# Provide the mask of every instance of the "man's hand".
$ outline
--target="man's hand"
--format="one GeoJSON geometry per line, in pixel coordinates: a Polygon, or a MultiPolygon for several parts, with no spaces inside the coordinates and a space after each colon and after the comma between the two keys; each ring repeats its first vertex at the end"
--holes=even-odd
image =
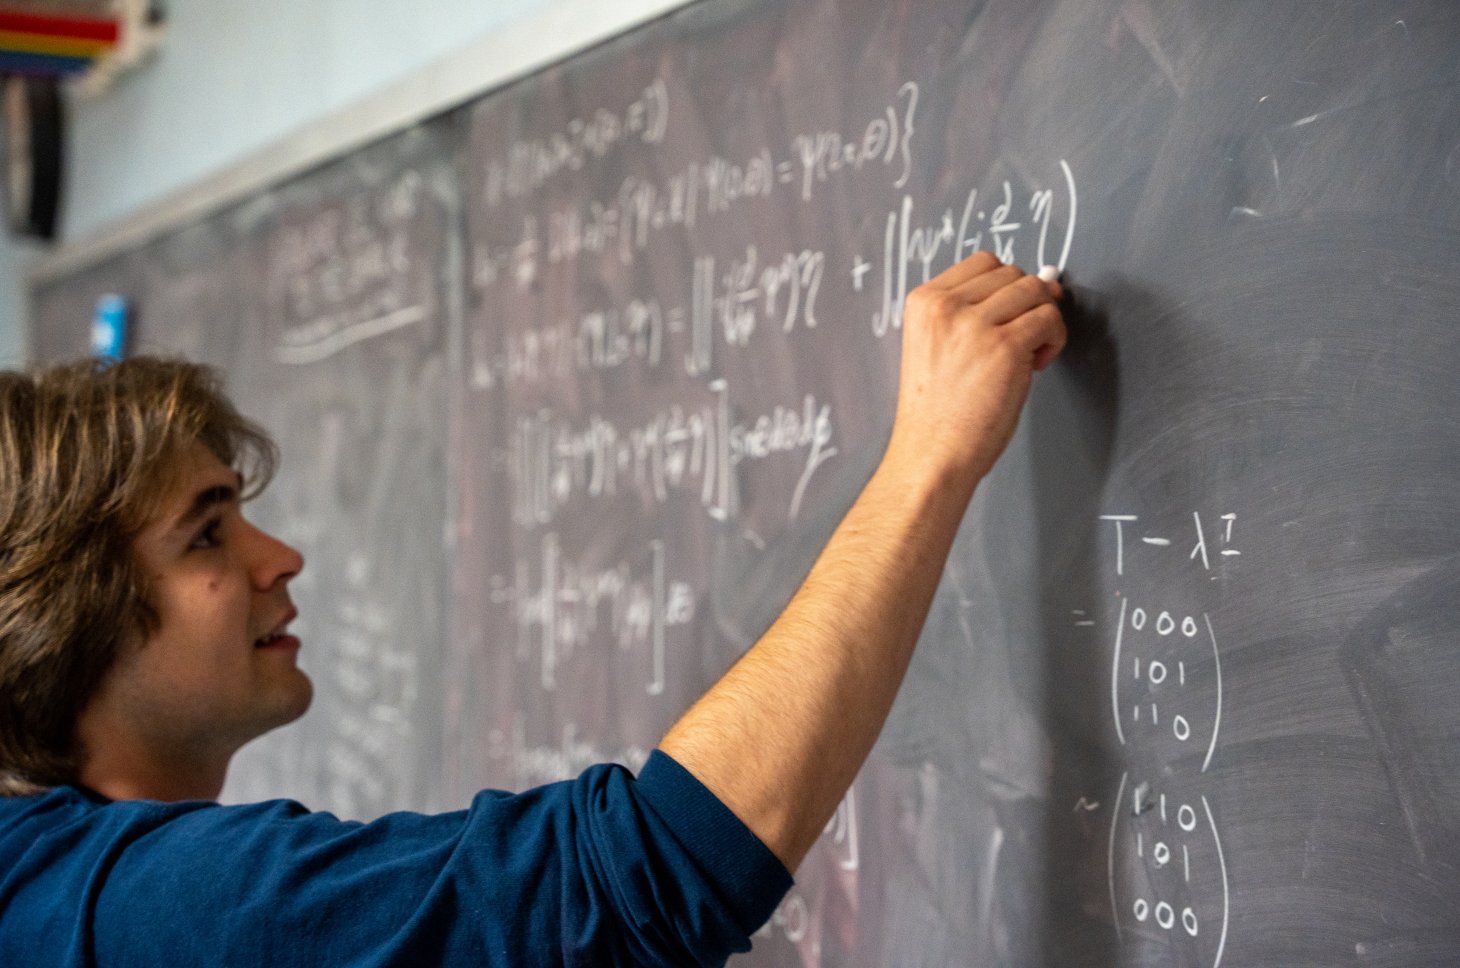
{"type": "Polygon", "coordinates": [[[1065,329],[1055,302],[1061,290],[979,253],[908,294],[904,316],[904,356],[897,414],[888,453],[784,612],[756,645],[668,732],[660,746],[718,796],[793,871],[824,827],[876,740],[907,668],[960,522],[975,486],[1004,449],[1014,429],[1034,372],[1048,365],[1065,343],[1065,329]]]}
{"type": "Polygon", "coordinates": [[[908,293],[903,314],[903,353],[898,407],[887,458],[920,463],[931,471],[950,472],[971,485],[988,472],[1012,436],[1034,372],[1046,368],[1065,345],[1066,331],[1056,302],[1063,292],[1057,282],[1047,283],[986,253],[978,253],[908,293]]]}

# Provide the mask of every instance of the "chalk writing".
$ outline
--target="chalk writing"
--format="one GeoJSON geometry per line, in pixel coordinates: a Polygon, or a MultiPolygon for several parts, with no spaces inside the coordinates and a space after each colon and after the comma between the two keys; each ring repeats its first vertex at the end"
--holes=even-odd
{"type": "Polygon", "coordinates": [[[823,831],[823,842],[827,842],[836,853],[838,869],[850,872],[858,870],[860,865],[859,833],[857,815],[855,786],[848,789],[823,831]]]}
{"type": "Polygon", "coordinates": [[[1220,966],[1225,949],[1231,913],[1230,886],[1220,832],[1206,795],[1187,800],[1152,788],[1148,783],[1133,785],[1128,772],[1121,779],[1112,816],[1109,842],[1110,898],[1116,925],[1150,926],[1169,934],[1179,963],[1220,966]],[[1119,856],[1117,844],[1133,845],[1133,855],[1119,856]],[[1212,902],[1203,899],[1210,892],[1212,902]]]}
{"type": "MultiPolygon", "coordinates": [[[[1235,547],[1234,538],[1237,516],[1234,512],[1219,515],[1220,526],[1205,528],[1199,511],[1192,511],[1194,538],[1186,556],[1188,560],[1199,563],[1203,570],[1211,571],[1213,552],[1220,560],[1240,557],[1241,551],[1235,547]],[[1210,532],[1214,536],[1210,552],[1207,536],[1210,532]]],[[[1133,526],[1140,521],[1139,516],[1128,514],[1106,514],[1099,517],[1101,521],[1109,523],[1113,527],[1115,540],[1113,562],[1116,576],[1125,574],[1127,526],[1133,526]]],[[[1140,543],[1152,549],[1168,549],[1174,547],[1172,538],[1161,535],[1154,535],[1141,529],[1140,543]]]]}
{"type": "Polygon", "coordinates": [[[1125,719],[1128,708],[1131,727],[1145,724],[1162,732],[1168,731],[1177,742],[1186,743],[1192,739],[1192,724],[1189,711],[1168,717],[1167,725],[1162,725],[1158,700],[1170,689],[1188,687],[1188,670],[1210,676],[1215,684],[1215,703],[1208,722],[1207,733],[1210,737],[1202,767],[1203,773],[1208,768],[1220,734],[1222,687],[1220,653],[1209,615],[1175,617],[1170,611],[1162,610],[1154,616],[1143,607],[1131,607],[1128,599],[1122,596],[1111,672],[1111,692],[1113,712],[1118,737],[1123,746],[1127,741],[1125,719]],[[1193,656],[1176,660],[1147,659],[1143,666],[1140,654],[1131,655],[1130,682],[1142,687],[1132,700],[1122,700],[1122,684],[1127,682],[1122,663],[1122,653],[1135,633],[1146,633],[1158,639],[1173,637],[1178,641],[1204,639],[1210,646],[1210,673],[1203,656],[1200,664],[1188,649],[1176,654],[1193,656]]]}
{"type": "Polygon", "coordinates": [[[561,130],[542,137],[516,141],[509,146],[503,158],[487,163],[484,180],[486,205],[496,207],[504,198],[519,199],[534,192],[564,170],[579,171],[587,161],[601,159],[616,147],[631,139],[652,145],[664,141],[669,121],[669,91],[664,79],[656,78],[635,100],[619,111],[600,108],[588,116],[571,119],[561,130]]]}
{"type": "Polygon", "coordinates": [[[691,299],[691,346],[685,356],[685,368],[690,375],[700,375],[710,371],[717,328],[727,346],[740,347],[747,345],[759,326],[763,315],[783,333],[791,333],[798,324],[814,329],[817,324],[815,308],[824,273],[825,257],[822,251],[804,250],[761,264],[757,247],[749,245],[743,258],[735,259],[725,271],[717,276],[714,256],[696,258],[691,299]]]}
{"type": "MultiPolygon", "coordinates": [[[[1211,614],[1195,609],[1170,607],[1163,599],[1176,595],[1169,588],[1165,593],[1114,591],[1119,603],[1111,635],[1110,710],[1116,736],[1133,764],[1123,772],[1111,811],[1108,848],[1109,900],[1117,932],[1133,926],[1148,940],[1153,929],[1166,937],[1177,964],[1218,967],[1221,963],[1230,924],[1230,890],[1220,830],[1208,797],[1190,788],[1210,768],[1221,736],[1224,693],[1221,652],[1211,614]],[[1200,763],[1198,770],[1179,765],[1200,763]]],[[[1099,515],[1110,550],[1107,565],[1124,587],[1131,571],[1158,574],[1167,580],[1205,576],[1194,588],[1203,589],[1214,566],[1241,557],[1235,543],[1239,515],[1228,511],[1204,522],[1200,512],[1192,512],[1189,523],[1157,526],[1130,512],[1099,515]]],[[[1081,630],[1098,628],[1096,609],[1072,609],[1071,626],[1081,630]]]]}
{"type": "Polygon", "coordinates": [[[825,253],[809,249],[764,259],[756,246],[750,245],[721,272],[713,255],[695,259],[688,310],[682,305],[665,305],[657,295],[632,299],[622,306],[590,311],[577,319],[543,324],[505,335],[505,348],[493,354],[476,347],[472,362],[472,384],[479,389],[618,369],[635,362],[652,369],[665,359],[674,340],[688,343],[681,356],[687,373],[699,377],[711,371],[715,344],[744,349],[759,330],[767,328],[786,337],[800,327],[817,327],[816,307],[824,276],[825,253]]]}
{"type": "Polygon", "coordinates": [[[418,698],[418,655],[411,650],[392,646],[393,623],[386,609],[364,597],[343,598],[326,634],[330,660],[327,670],[337,701],[330,713],[333,728],[328,740],[322,781],[332,801],[344,812],[359,815],[374,811],[394,792],[387,784],[401,758],[409,755],[412,736],[409,723],[418,698]]]}
{"type": "Polygon", "coordinates": [[[424,181],[415,171],[408,171],[377,192],[353,195],[347,200],[303,216],[283,226],[271,250],[268,270],[271,311],[280,330],[275,357],[284,364],[306,364],[325,359],[357,343],[429,320],[436,309],[427,263],[410,257],[423,206],[424,181]]]}
{"type": "MultiPolygon", "coordinates": [[[[682,166],[662,177],[626,176],[613,196],[560,204],[540,215],[524,216],[516,242],[501,244],[477,243],[471,256],[473,284],[482,289],[509,278],[525,289],[535,281],[542,259],[550,266],[588,255],[615,253],[624,264],[630,264],[658,232],[671,228],[693,230],[703,218],[723,215],[747,202],[770,199],[784,186],[796,186],[800,202],[811,202],[818,187],[835,177],[877,167],[893,172],[893,187],[905,187],[912,173],[912,146],[919,91],[916,83],[906,82],[892,103],[883,108],[854,136],[827,129],[795,134],[785,148],[762,147],[732,158],[715,153],[682,166]]],[[[524,174],[513,181],[500,164],[488,166],[488,207],[507,197],[520,197],[558,171],[582,163],[582,155],[571,152],[564,150],[547,152],[519,149],[539,160],[520,163],[525,172],[541,171],[539,176],[524,174]]]]}
{"type": "Polygon", "coordinates": [[[519,659],[537,659],[540,686],[549,692],[556,688],[559,667],[571,660],[576,649],[592,642],[602,628],[623,652],[642,652],[647,648],[645,688],[650,696],[662,693],[666,685],[667,637],[670,630],[689,625],[695,616],[694,596],[689,584],[668,579],[663,542],[650,542],[647,576],[623,561],[607,566],[588,566],[563,556],[557,533],[549,532],[542,536],[537,574],[526,560],[519,561],[511,579],[498,575],[491,578],[491,601],[509,606],[517,631],[519,659]]]}
{"type": "MultiPolygon", "coordinates": [[[[1004,181],[997,196],[985,201],[976,188],[969,191],[961,208],[947,207],[927,221],[917,218],[915,200],[908,195],[886,216],[881,261],[881,301],[871,320],[874,334],[881,338],[901,326],[902,308],[909,289],[980,249],[991,249],[1004,263],[1027,262],[1031,271],[1049,263],[1064,269],[1073,239],[1078,204],[1074,176],[1067,162],[1059,161],[1064,183],[1064,240],[1056,258],[1049,236],[1057,209],[1054,188],[1035,189],[1026,199],[1032,222],[1015,221],[1016,197],[1010,182],[1004,181]],[[1037,228],[1032,244],[1017,249],[1016,243],[1037,228]]],[[[855,291],[862,291],[876,264],[857,254],[850,270],[855,291]]]]}
{"type": "Polygon", "coordinates": [[[472,382],[477,389],[503,384],[534,383],[553,378],[571,378],[574,374],[615,370],[636,362],[650,368],[659,366],[669,334],[684,330],[683,309],[665,310],[656,297],[630,300],[625,306],[589,312],[580,318],[507,334],[505,350],[493,354],[478,350],[472,360],[472,382]]]}
{"type": "Polygon", "coordinates": [[[889,104],[882,115],[871,119],[859,137],[848,137],[839,132],[828,130],[793,137],[791,151],[801,165],[801,199],[810,202],[816,186],[844,169],[859,171],[869,163],[898,167],[898,177],[892,182],[895,188],[904,188],[911,174],[912,162],[910,144],[915,128],[915,118],[920,91],[916,82],[906,82],[898,91],[897,103],[889,104]]]}
{"type": "Polygon", "coordinates": [[[812,476],[821,465],[836,455],[831,407],[807,393],[799,407],[781,405],[743,421],[732,418],[725,380],[710,382],[711,401],[699,407],[674,405],[625,430],[597,413],[578,423],[560,418],[545,410],[518,420],[512,436],[508,458],[514,483],[513,516],[521,525],[548,524],[560,509],[578,497],[592,498],[617,494],[621,488],[634,490],[647,505],[664,504],[673,493],[694,493],[711,517],[726,521],[737,508],[736,466],[786,455],[800,456],[803,469],[791,499],[789,514],[794,519],[812,476]]]}
{"type": "MultiPolygon", "coordinates": [[[[981,247],[1031,270],[1069,260],[1079,204],[1071,165],[1051,158],[1038,178],[941,186],[937,204],[924,202],[915,184],[921,89],[908,81],[873,108],[843,112],[834,123],[797,124],[781,139],[746,141],[730,130],[721,140],[672,152],[647,151],[626,137],[604,140],[604,153],[574,149],[564,132],[519,144],[485,170],[488,217],[467,260],[482,312],[522,299],[541,307],[553,285],[591,277],[608,295],[557,318],[529,318],[473,343],[466,369],[474,389],[531,385],[529,409],[509,412],[506,445],[486,456],[507,473],[512,524],[528,534],[526,558],[489,580],[487,593],[517,632],[515,660],[543,691],[566,693],[571,664],[610,655],[619,675],[637,676],[648,695],[672,695],[665,685],[694,623],[706,621],[689,583],[678,581],[664,539],[651,539],[632,560],[602,562],[572,548],[572,527],[594,508],[643,515],[648,534],[666,537],[689,520],[766,553],[764,516],[750,529],[740,520],[742,492],[764,507],[762,479],[792,481],[785,520],[797,519],[819,469],[839,453],[833,405],[810,393],[747,401],[738,382],[768,352],[792,351],[797,340],[861,340],[869,354],[886,354],[882,339],[900,328],[903,302],[911,288],[981,247]],[[743,223],[777,217],[823,224],[813,205],[834,197],[838,209],[854,191],[882,200],[863,205],[850,274],[819,244],[768,244],[743,223]],[[609,407],[631,381],[651,388],[653,403],[629,415],[609,407]],[[584,175],[580,192],[553,189],[616,146],[624,149],[614,161],[584,175]],[[583,405],[535,403],[569,382],[584,386],[583,405]]],[[[520,734],[495,736],[495,746],[518,766],[521,784],[567,775],[602,753],[570,734],[544,748],[526,742],[520,734]]],[[[782,936],[815,963],[822,941],[818,894],[791,892],[759,934],[782,936]]],[[[854,879],[862,864],[855,791],[844,797],[818,843],[838,875],[854,879]]],[[[1154,704],[1167,730],[1179,719],[1184,745],[1210,741],[1213,722],[1184,712],[1164,693],[1140,696],[1147,719],[1154,704]]],[[[1143,665],[1140,683],[1123,682],[1122,705],[1135,701],[1135,688],[1172,690],[1167,678],[1143,665]]],[[[1075,808],[1080,815],[1111,809],[1108,790],[1075,808]]],[[[1000,830],[991,847],[990,881],[1004,840],[1000,830]]],[[[1193,693],[1210,666],[1192,661],[1193,693]]],[[[1080,628],[1095,628],[1101,612],[1079,614],[1080,628]]],[[[1154,636],[1160,608],[1138,634],[1154,636]]]]}

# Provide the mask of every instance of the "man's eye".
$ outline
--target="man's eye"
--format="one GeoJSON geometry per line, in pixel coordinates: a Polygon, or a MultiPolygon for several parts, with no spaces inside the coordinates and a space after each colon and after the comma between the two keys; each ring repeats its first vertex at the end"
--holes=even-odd
{"type": "Polygon", "coordinates": [[[221,523],[221,519],[213,519],[206,524],[189,545],[190,549],[211,549],[219,546],[220,542],[218,533],[221,523]]]}

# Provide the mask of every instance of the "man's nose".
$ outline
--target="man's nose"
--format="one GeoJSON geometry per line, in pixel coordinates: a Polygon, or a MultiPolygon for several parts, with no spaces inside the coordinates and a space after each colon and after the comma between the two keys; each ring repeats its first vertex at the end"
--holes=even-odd
{"type": "Polygon", "coordinates": [[[287,581],[299,573],[304,566],[304,559],[299,551],[265,531],[249,525],[253,533],[254,552],[253,575],[256,586],[262,589],[270,588],[279,583],[287,581]]]}

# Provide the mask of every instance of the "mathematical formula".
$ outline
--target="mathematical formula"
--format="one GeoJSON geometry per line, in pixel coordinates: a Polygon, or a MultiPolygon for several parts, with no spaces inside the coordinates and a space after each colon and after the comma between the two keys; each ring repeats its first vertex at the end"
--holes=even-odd
{"type": "MultiPolygon", "coordinates": [[[[1114,627],[1102,629],[1094,608],[1075,609],[1069,618],[1076,629],[1103,632],[1112,642],[1109,686],[1111,722],[1128,763],[1109,808],[1108,885],[1111,916],[1118,935],[1135,934],[1172,952],[1173,964],[1219,968],[1231,923],[1231,892],[1220,826],[1209,798],[1195,784],[1211,767],[1221,736],[1224,695],[1220,643],[1209,612],[1165,605],[1173,592],[1141,577],[1199,578],[1242,557],[1237,544],[1238,514],[1230,512],[1207,517],[1194,510],[1187,528],[1156,527],[1134,514],[1118,513],[1099,515],[1110,550],[1106,563],[1117,580],[1114,627]]],[[[1085,810],[1097,809],[1082,799],[1085,810]]]]}
{"type": "Polygon", "coordinates": [[[832,444],[835,431],[831,407],[807,393],[799,405],[780,405],[743,420],[734,417],[724,379],[709,384],[711,400],[699,406],[674,405],[627,429],[595,413],[582,422],[561,418],[546,410],[516,420],[507,456],[513,483],[513,517],[524,526],[549,524],[567,504],[628,492],[637,494],[645,505],[663,505],[676,493],[690,494],[715,520],[731,520],[738,509],[738,482],[735,471],[740,465],[775,459],[800,460],[802,470],[790,500],[789,517],[795,518],[813,474],[838,452],[832,444]]]}
{"type": "Polygon", "coordinates": [[[484,181],[486,204],[493,208],[506,199],[522,198],[539,189],[564,171],[578,171],[591,161],[601,160],[617,147],[633,139],[652,146],[664,140],[669,121],[669,97],[667,85],[662,78],[656,78],[635,100],[619,110],[600,107],[587,117],[574,118],[559,130],[545,136],[513,142],[502,156],[487,163],[484,181]]]}
{"type": "Polygon", "coordinates": [[[759,330],[770,328],[784,336],[801,327],[811,329],[817,326],[816,306],[825,271],[825,253],[810,249],[766,259],[753,244],[722,268],[713,256],[696,257],[688,303],[666,306],[659,295],[633,299],[623,306],[591,311],[574,320],[542,323],[526,330],[507,334],[505,348],[496,354],[478,350],[473,358],[472,381],[479,390],[502,384],[527,384],[588,374],[603,374],[635,363],[649,369],[660,367],[674,346],[687,374],[699,377],[711,372],[716,345],[744,349],[759,330]]]}
{"type": "Polygon", "coordinates": [[[1077,220],[1078,199],[1074,176],[1067,162],[1059,161],[1067,193],[1064,198],[1064,230],[1057,258],[1049,234],[1057,212],[1055,189],[1035,190],[1027,199],[1028,224],[1018,218],[1012,186],[1007,180],[992,205],[981,199],[977,189],[970,190],[961,209],[945,208],[931,223],[915,224],[916,205],[912,196],[904,196],[899,207],[886,215],[880,273],[875,273],[876,265],[857,255],[851,272],[855,291],[862,292],[869,272],[881,276],[880,304],[872,319],[872,330],[879,338],[901,327],[901,310],[909,289],[980,249],[989,248],[1005,263],[1016,263],[1024,253],[1015,246],[1030,230],[1036,232],[1028,259],[1033,266],[1054,265],[1062,271],[1067,263],[1077,220]]]}
{"type": "MultiPolygon", "coordinates": [[[[780,153],[767,147],[735,160],[716,155],[690,163],[666,177],[653,178],[631,175],[624,179],[614,197],[556,206],[545,214],[525,215],[517,243],[506,245],[478,245],[472,255],[473,282],[484,289],[507,277],[525,288],[536,279],[541,263],[553,265],[585,255],[615,254],[627,265],[659,233],[668,229],[694,230],[704,218],[722,215],[751,200],[768,200],[782,187],[795,192],[801,202],[811,202],[818,187],[835,177],[877,167],[891,173],[893,187],[904,187],[912,172],[912,148],[919,91],[915,82],[903,84],[895,101],[871,118],[857,135],[827,130],[797,134],[780,153]]],[[[489,164],[488,203],[503,196],[506,176],[494,177],[489,164]]],[[[518,181],[528,185],[535,179],[524,176],[518,181]]]]}
{"type": "Polygon", "coordinates": [[[409,255],[420,232],[419,218],[424,207],[425,182],[417,172],[409,170],[376,193],[352,196],[347,202],[326,208],[281,228],[268,266],[271,309],[280,332],[274,355],[279,362],[294,365],[318,362],[352,345],[431,320],[436,307],[428,267],[409,255]]]}
{"type": "Polygon", "coordinates": [[[650,541],[648,566],[639,572],[626,561],[593,568],[564,556],[557,533],[548,532],[542,536],[537,570],[524,560],[517,562],[513,577],[495,576],[491,579],[491,601],[508,606],[517,632],[518,659],[537,658],[540,687],[548,692],[557,688],[558,669],[603,628],[624,653],[649,653],[642,663],[645,692],[655,696],[665,691],[669,633],[692,623],[695,615],[695,598],[689,584],[668,578],[663,542],[650,541]]]}

